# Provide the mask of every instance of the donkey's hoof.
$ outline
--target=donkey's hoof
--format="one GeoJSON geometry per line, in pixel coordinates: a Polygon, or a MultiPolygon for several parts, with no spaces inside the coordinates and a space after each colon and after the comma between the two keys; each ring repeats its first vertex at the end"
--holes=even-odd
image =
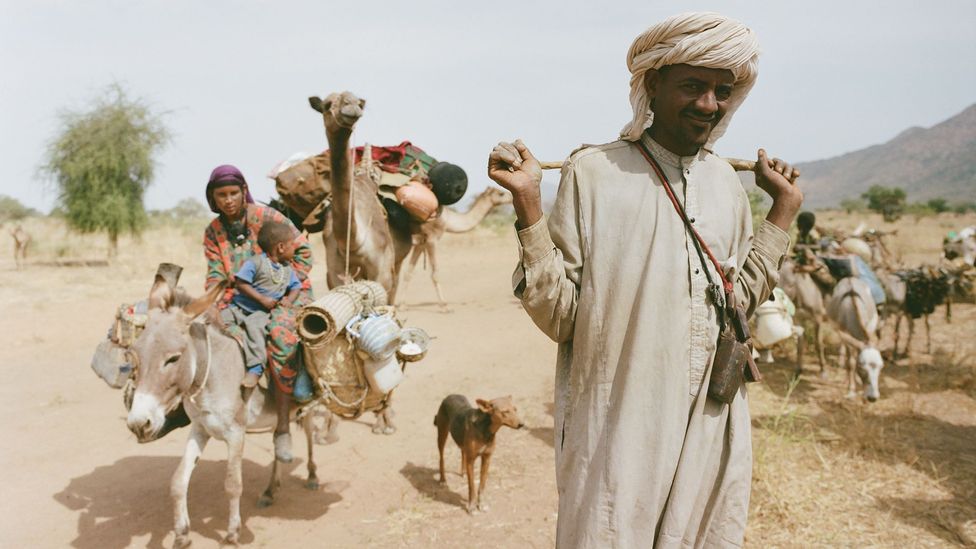
{"type": "Polygon", "coordinates": [[[260,508],[266,508],[272,505],[274,501],[273,497],[266,495],[268,494],[264,494],[258,499],[257,506],[260,508]]]}
{"type": "Polygon", "coordinates": [[[173,549],[183,549],[190,546],[192,542],[187,535],[178,535],[174,540],[173,545],[173,549]]]}
{"type": "Polygon", "coordinates": [[[372,433],[375,434],[383,434],[384,430],[384,426],[378,423],[373,425],[372,429],[372,433]]]}
{"type": "Polygon", "coordinates": [[[310,479],[305,482],[305,488],[312,491],[316,491],[320,488],[320,484],[318,479],[310,479]]]}
{"type": "Polygon", "coordinates": [[[223,545],[230,545],[237,546],[239,543],[239,532],[231,532],[226,535],[222,541],[223,545]]]}
{"type": "Polygon", "coordinates": [[[394,426],[386,426],[386,427],[382,429],[382,434],[387,435],[391,435],[395,433],[396,433],[396,427],[394,426]]]}

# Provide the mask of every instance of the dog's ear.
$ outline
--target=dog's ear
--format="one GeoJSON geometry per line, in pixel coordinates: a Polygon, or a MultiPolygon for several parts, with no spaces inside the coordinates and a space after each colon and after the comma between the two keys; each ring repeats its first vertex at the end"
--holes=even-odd
{"type": "Polygon", "coordinates": [[[493,413],[494,408],[491,402],[481,399],[476,399],[476,402],[480,410],[484,412],[489,414],[493,413]]]}

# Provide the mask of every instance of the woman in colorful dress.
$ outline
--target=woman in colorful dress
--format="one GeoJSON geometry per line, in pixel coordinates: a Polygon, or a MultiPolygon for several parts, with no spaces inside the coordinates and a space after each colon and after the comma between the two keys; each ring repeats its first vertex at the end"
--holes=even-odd
{"type": "MultiPolygon", "coordinates": [[[[249,257],[262,253],[256,237],[265,222],[275,221],[291,227],[297,240],[295,254],[291,264],[301,283],[299,295],[292,307],[278,306],[270,311],[267,348],[268,366],[278,402],[278,421],[274,436],[276,459],[283,462],[292,461],[288,414],[288,410],[297,374],[295,355],[299,345],[295,319],[300,308],[313,300],[309,275],[312,265],[311,248],[306,239],[285,216],[272,208],[255,204],[248,190],[246,181],[240,170],[231,165],[220,165],[212,171],[206,189],[206,198],[212,212],[219,214],[204,231],[204,250],[207,263],[206,289],[226,280],[228,288],[217,306],[222,309],[228,306],[235,293],[234,276],[249,257]]],[[[232,333],[237,326],[227,326],[232,333]]]]}

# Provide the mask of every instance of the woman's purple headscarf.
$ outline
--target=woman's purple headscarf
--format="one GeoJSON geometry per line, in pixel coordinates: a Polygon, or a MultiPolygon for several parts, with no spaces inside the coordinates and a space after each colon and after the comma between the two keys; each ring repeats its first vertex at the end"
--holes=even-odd
{"type": "Polygon", "coordinates": [[[239,169],[232,165],[220,165],[213,170],[210,176],[206,189],[206,196],[208,204],[212,212],[216,213],[220,213],[213,198],[213,191],[218,188],[230,185],[236,185],[242,188],[245,195],[246,203],[251,204],[255,203],[249,192],[245,178],[239,169]]]}

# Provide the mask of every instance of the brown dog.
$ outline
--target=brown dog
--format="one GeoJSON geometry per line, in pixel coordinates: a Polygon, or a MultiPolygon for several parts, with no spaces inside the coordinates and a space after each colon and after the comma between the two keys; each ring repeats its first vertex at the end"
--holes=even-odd
{"type": "Polygon", "coordinates": [[[445,483],[444,452],[448,431],[461,450],[462,456],[462,474],[466,473],[468,482],[468,503],[466,509],[470,514],[475,510],[486,511],[488,507],[481,502],[486,484],[491,456],[495,446],[495,434],[503,425],[520,430],[524,425],[519,418],[510,396],[495,399],[489,402],[481,399],[475,400],[479,407],[473,408],[466,397],[454,394],[443,399],[433,423],[438,429],[438,446],[440,457],[440,482],[445,483]],[[481,463],[479,487],[476,498],[473,477],[475,459],[481,455],[481,463]]]}

